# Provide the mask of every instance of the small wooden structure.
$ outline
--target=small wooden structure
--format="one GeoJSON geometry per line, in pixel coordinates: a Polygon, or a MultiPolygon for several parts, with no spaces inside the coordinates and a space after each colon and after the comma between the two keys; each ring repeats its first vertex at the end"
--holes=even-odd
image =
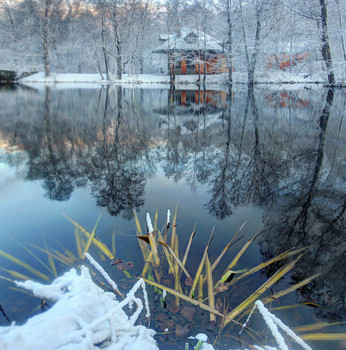
{"type": "Polygon", "coordinates": [[[222,48],[214,38],[206,34],[200,33],[195,30],[186,28],[182,28],[179,32],[171,35],[160,35],[159,39],[161,44],[158,48],[153,51],[153,55],[161,55],[161,58],[157,59],[156,62],[166,62],[168,69],[161,68],[161,72],[164,72],[178,75],[183,74],[191,75],[192,74],[218,74],[228,72],[227,61],[226,55],[222,52],[222,48]],[[167,59],[162,59],[163,55],[167,59]]]}
{"type": "Polygon", "coordinates": [[[8,70],[0,70],[0,84],[3,84],[12,83],[16,81],[17,81],[17,73],[16,71],[8,70]]]}

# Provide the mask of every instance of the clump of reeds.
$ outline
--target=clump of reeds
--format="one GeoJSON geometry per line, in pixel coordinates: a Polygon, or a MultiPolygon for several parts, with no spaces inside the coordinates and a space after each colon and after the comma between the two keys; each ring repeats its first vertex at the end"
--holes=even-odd
{"type": "MultiPolygon", "coordinates": [[[[219,334],[230,323],[240,325],[244,318],[251,310],[256,300],[260,300],[266,305],[304,286],[320,275],[320,272],[278,292],[266,295],[266,291],[271,291],[271,287],[292,269],[306,251],[306,247],[298,249],[292,249],[256,266],[245,269],[237,269],[237,264],[247,249],[260,233],[261,229],[250,239],[246,241],[243,246],[230,261],[227,267],[221,275],[215,275],[215,270],[230,248],[236,241],[239,234],[246,222],[241,226],[214,261],[209,260],[209,251],[213,236],[213,229],[204,250],[201,254],[201,259],[196,272],[192,273],[187,264],[188,257],[196,231],[194,226],[184,252],[180,251],[176,222],[177,218],[177,210],[176,210],[171,224],[168,214],[166,223],[161,231],[157,227],[158,212],[156,212],[153,226],[147,223],[148,231],[144,234],[138,218],[135,212],[134,213],[139,243],[145,263],[141,276],[148,283],[175,296],[177,306],[181,299],[210,313],[210,321],[219,323],[219,334]],[[235,287],[241,283],[243,279],[249,277],[268,266],[280,262],[283,266],[247,298],[228,312],[225,306],[223,314],[215,308],[215,294],[225,294],[231,286],[235,287]],[[167,273],[173,276],[174,288],[161,283],[165,267],[167,273]],[[182,285],[188,286],[187,291],[182,285]],[[162,261],[165,257],[166,263],[162,261]]],[[[312,335],[304,334],[303,339],[322,339],[323,335],[312,335]]],[[[343,339],[344,335],[339,334],[334,336],[326,334],[326,339],[343,339]]],[[[311,326],[305,330],[319,329],[311,326]]],[[[249,335],[254,339],[254,335],[249,335]]]]}

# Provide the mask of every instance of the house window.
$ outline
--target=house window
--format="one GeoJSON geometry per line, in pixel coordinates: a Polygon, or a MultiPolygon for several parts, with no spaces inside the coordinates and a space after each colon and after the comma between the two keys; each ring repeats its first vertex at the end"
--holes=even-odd
{"type": "Polygon", "coordinates": [[[192,32],[191,33],[187,35],[184,39],[187,43],[197,43],[197,35],[192,32]]]}

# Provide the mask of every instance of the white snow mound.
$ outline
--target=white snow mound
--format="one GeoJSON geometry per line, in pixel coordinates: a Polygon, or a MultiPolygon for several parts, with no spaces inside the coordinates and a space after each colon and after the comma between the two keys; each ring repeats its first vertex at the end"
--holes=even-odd
{"type": "Polygon", "coordinates": [[[88,269],[82,265],[79,275],[73,268],[47,286],[33,281],[15,282],[19,286],[32,291],[36,296],[57,302],[51,308],[43,313],[30,318],[23,326],[17,326],[13,323],[7,327],[0,327],[0,349],[12,350],[25,349],[45,350],[49,349],[70,350],[99,349],[98,345],[102,344],[102,349],[113,350],[133,350],[138,349],[157,350],[158,348],[154,339],[155,331],[140,325],[134,325],[143,308],[142,300],[135,296],[135,292],[141,287],[145,290],[144,280],[139,280],[134,286],[125,299],[119,302],[113,293],[106,292],[97,286],[92,280],[88,269]],[[124,312],[123,307],[134,303],[137,307],[135,311],[130,317],[124,312]]]}

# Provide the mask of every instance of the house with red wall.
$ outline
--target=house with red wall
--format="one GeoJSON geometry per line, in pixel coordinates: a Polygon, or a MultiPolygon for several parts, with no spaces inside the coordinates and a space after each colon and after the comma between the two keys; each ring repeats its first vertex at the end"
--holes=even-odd
{"type": "Polygon", "coordinates": [[[177,75],[186,74],[209,74],[218,74],[228,72],[227,58],[220,44],[214,38],[195,29],[183,28],[178,32],[170,35],[161,34],[159,39],[162,44],[153,51],[153,65],[159,66],[159,72],[166,74],[173,73],[177,75]]]}

